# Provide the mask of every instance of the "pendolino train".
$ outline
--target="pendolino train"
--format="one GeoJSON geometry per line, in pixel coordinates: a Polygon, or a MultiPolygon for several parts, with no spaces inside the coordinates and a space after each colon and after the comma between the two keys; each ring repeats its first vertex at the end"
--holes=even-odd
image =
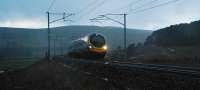
{"type": "Polygon", "coordinates": [[[97,59],[104,58],[106,54],[107,50],[107,47],[106,42],[104,36],[100,34],[94,33],[95,34],[91,34],[84,37],[80,39],[73,41],[71,45],[68,50],[69,50],[68,52],[68,56],[75,58],[93,58],[97,59]]]}

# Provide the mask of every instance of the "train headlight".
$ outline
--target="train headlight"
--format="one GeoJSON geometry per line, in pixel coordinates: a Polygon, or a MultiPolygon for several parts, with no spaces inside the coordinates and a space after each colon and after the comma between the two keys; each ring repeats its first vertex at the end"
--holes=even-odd
{"type": "Polygon", "coordinates": [[[86,42],[90,41],[89,40],[89,37],[87,36],[85,37],[83,37],[82,40],[86,42]]]}
{"type": "Polygon", "coordinates": [[[105,44],[103,47],[104,50],[107,50],[107,46],[105,44]]]}

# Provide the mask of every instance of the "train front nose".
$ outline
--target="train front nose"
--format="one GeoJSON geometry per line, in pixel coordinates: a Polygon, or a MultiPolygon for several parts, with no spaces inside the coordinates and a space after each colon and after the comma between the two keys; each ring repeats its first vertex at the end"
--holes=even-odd
{"type": "Polygon", "coordinates": [[[102,35],[98,34],[93,34],[89,36],[88,44],[89,43],[90,44],[89,48],[91,52],[99,54],[103,56],[105,56],[105,55],[107,51],[107,47],[105,39],[102,35]]]}
{"type": "Polygon", "coordinates": [[[89,43],[95,47],[97,48],[101,48],[105,46],[106,44],[105,40],[103,36],[99,34],[93,34],[89,36],[89,43]]]}
{"type": "Polygon", "coordinates": [[[100,58],[104,58],[104,56],[105,56],[107,52],[107,48],[108,48],[106,44],[105,38],[102,35],[98,34],[92,34],[90,35],[89,35],[80,39],[81,40],[76,41],[71,45],[73,46],[69,48],[70,50],[68,54],[70,56],[80,58],[93,58],[97,59],[100,58]]]}

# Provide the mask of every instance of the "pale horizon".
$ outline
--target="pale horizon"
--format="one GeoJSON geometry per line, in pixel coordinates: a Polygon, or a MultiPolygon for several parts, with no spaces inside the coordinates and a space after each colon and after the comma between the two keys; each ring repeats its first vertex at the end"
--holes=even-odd
{"type": "MultiPolygon", "coordinates": [[[[142,12],[135,14],[130,13],[127,17],[127,28],[134,28],[148,30],[155,30],[177,24],[185,23],[189,23],[195,21],[200,20],[200,6],[198,5],[200,2],[199,0],[180,0],[176,2],[165,6],[163,6],[143,12],[142,12]]],[[[120,0],[106,0],[108,1],[100,0],[93,4],[94,5],[88,6],[87,5],[95,1],[93,0],[88,0],[82,1],[78,0],[70,1],[61,0],[57,0],[54,4],[51,9],[51,12],[62,12],[66,11],[77,14],[69,19],[74,21],[73,23],[63,22],[62,21],[51,25],[53,27],[73,25],[85,25],[108,26],[113,26],[122,27],[122,26],[116,23],[107,21],[106,22],[98,23],[92,23],[88,20],[95,17],[99,15],[109,13],[122,13],[126,12],[130,10],[130,8],[134,9],[140,6],[153,0],[140,1],[140,3],[136,3],[132,6],[127,8],[128,5],[133,2],[138,0],[128,0],[125,2],[120,2],[120,0]],[[77,2],[83,3],[82,5],[78,5],[77,2]],[[81,9],[86,8],[83,10],[81,9]]],[[[33,1],[27,0],[3,0],[0,4],[1,11],[0,12],[0,27],[5,27],[28,28],[46,28],[47,26],[47,21],[46,12],[52,0],[42,0],[44,1],[37,0],[33,1]]],[[[153,3],[143,7],[144,9],[164,2],[164,1],[160,0],[158,0],[153,3]]],[[[116,17],[111,17],[119,21],[123,21],[122,18],[116,17]]],[[[171,0],[166,0],[166,1],[170,1],[171,0]]]]}

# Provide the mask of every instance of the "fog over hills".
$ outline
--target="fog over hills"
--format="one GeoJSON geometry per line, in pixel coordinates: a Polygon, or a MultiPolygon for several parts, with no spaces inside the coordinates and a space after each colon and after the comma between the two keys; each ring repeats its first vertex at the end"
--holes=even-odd
{"type": "MultiPolygon", "coordinates": [[[[6,56],[12,55],[19,56],[44,56],[44,52],[46,51],[47,43],[47,29],[32,29],[12,28],[2,28],[4,27],[0,28],[0,55],[5,57],[6,56]],[[10,53],[12,52],[13,54],[10,53]]],[[[109,27],[89,26],[65,26],[61,27],[51,28],[51,46],[52,50],[54,50],[54,46],[57,53],[62,52],[60,51],[65,52],[72,41],[80,38],[92,33],[99,33],[105,36],[108,46],[110,50],[114,49],[119,46],[123,46],[123,28],[115,27],[109,27]]],[[[139,42],[143,43],[147,37],[148,36],[153,32],[149,30],[129,29],[127,29],[127,44],[135,43],[139,43],[139,42]]]]}

